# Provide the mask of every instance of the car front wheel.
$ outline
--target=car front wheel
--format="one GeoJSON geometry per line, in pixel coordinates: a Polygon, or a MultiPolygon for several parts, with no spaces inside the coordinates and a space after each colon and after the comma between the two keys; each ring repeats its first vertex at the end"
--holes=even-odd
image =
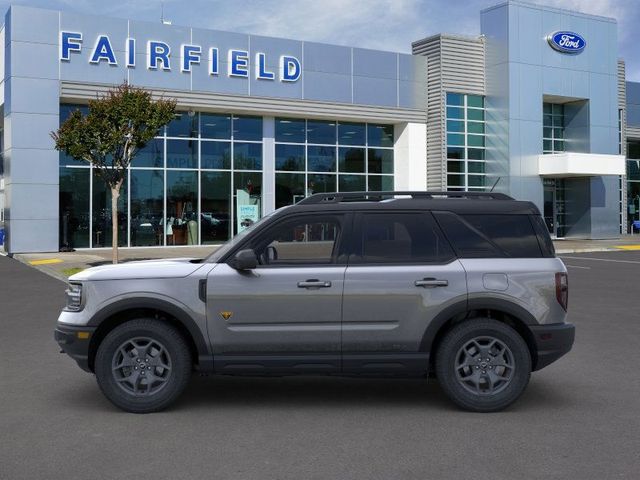
{"type": "Polygon", "coordinates": [[[470,411],[487,412],[502,410],[517,400],[524,391],[529,381],[531,370],[531,356],[527,345],[520,335],[511,327],[495,319],[469,319],[456,325],[446,334],[437,350],[436,359],[436,372],[439,383],[450,399],[460,407],[470,411]]]}
{"type": "Polygon", "coordinates": [[[115,405],[125,411],[136,413],[148,413],[161,410],[170,405],[182,392],[186,386],[190,377],[192,365],[189,349],[180,332],[173,327],[161,321],[153,319],[135,319],[118,326],[105,337],[98,348],[95,360],[95,371],[98,384],[105,396],[115,405]]]}

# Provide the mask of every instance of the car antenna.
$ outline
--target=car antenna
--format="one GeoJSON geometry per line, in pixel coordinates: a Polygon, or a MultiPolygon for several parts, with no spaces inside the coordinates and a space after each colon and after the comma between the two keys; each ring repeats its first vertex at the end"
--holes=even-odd
{"type": "Polygon", "coordinates": [[[501,176],[497,178],[497,179],[493,185],[490,190],[490,193],[493,192],[493,191],[495,187],[501,179],[501,176]]]}

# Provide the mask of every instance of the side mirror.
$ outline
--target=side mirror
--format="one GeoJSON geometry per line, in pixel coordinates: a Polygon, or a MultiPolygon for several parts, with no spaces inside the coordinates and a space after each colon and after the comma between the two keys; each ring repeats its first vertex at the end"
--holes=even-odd
{"type": "Polygon", "coordinates": [[[237,270],[251,270],[256,268],[258,264],[257,257],[253,249],[246,249],[238,251],[230,263],[231,267],[237,270]]]}

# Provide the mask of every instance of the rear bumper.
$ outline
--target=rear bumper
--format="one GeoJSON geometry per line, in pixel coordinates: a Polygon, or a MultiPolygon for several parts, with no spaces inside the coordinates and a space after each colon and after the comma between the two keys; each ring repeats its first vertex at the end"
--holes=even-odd
{"type": "Polygon", "coordinates": [[[54,338],[62,350],[62,353],[65,353],[75,360],[80,367],[87,372],[91,372],[88,361],[89,353],[89,347],[92,335],[95,331],[95,327],[77,326],[58,324],[54,332],[54,338]]]}
{"type": "Polygon", "coordinates": [[[575,325],[568,323],[558,324],[534,326],[530,327],[533,334],[537,352],[537,360],[534,366],[533,370],[539,370],[549,365],[570,351],[573,345],[575,336],[575,325]]]}

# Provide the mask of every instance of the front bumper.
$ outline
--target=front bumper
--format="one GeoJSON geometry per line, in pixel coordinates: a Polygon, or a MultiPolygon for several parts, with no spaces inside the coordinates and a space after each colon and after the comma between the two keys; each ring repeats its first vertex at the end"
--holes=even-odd
{"type": "Polygon", "coordinates": [[[87,372],[91,372],[89,365],[89,349],[92,337],[96,329],[95,327],[80,326],[66,325],[58,323],[54,332],[54,338],[62,350],[61,353],[65,353],[75,360],[80,367],[87,372]]]}
{"type": "Polygon", "coordinates": [[[537,352],[537,360],[534,366],[533,370],[539,370],[549,365],[570,351],[573,345],[575,337],[575,325],[568,323],[558,324],[534,326],[530,327],[533,334],[537,352]]]}

